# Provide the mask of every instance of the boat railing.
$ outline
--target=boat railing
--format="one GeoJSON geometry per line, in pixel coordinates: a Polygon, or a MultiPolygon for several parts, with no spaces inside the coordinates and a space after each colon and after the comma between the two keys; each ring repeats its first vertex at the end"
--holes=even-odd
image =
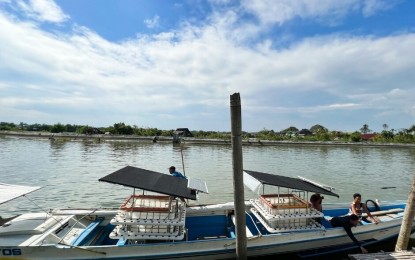
{"type": "Polygon", "coordinates": [[[152,195],[131,195],[121,206],[119,211],[110,222],[116,226],[114,230],[110,235],[111,238],[141,240],[145,239],[158,240],[182,240],[184,237],[184,230],[186,210],[184,203],[177,199],[170,196],[152,195]]]}
{"type": "Polygon", "coordinates": [[[251,200],[252,207],[251,211],[270,233],[306,230],[320,230],[325,228],[317,222],[316,219],[323,217],[324,214],[310,207],[309,203],[300,197],[294,194],[266,194],[258,196],[260,198],[251,200]]]}
{"type": "Polygon", "coordinates": [[[170,196],[145,195],[132,195],[127,198],[125,202],[121,205],[120,209],[125,211],[152,212],[170,212],[172,204],[172,200],[170,196]]]}

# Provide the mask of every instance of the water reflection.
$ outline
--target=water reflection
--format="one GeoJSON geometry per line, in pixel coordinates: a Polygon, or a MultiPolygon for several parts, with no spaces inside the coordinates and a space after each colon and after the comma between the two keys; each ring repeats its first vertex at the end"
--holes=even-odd
{"type": "Polygon", "coordinates": [[[67,140],[65,139],[49,139],[50,147],[51,151],[59,153],[58,152],[63,150],[65,146],[66,143],[70,141],[67,140]]]}
{"type": "MultiPolygon", "coordinates": [[[[104,142],[59,140],[12,138],[0,138],[0,175],[5,182],[26,185],[46,186],[43,189],[30,195],[41,206],[47,208],[66,206],[80,207],[105,206],[117,206],[133,190],[120,186],[98,182],[99,178],[128,165],[134,166],[168,174],[167,168],[174,165],[188,177],[204,180],[208,184],[209,194],[201,194],[199,203],[210,203],[227,202],[233,200],[232,145],[195,145],[187,144],[174,146],[170,143],[134,142],[104,142]]],[[[415,169],[415,149],[384,147],[386,148],[282,145],[284,146],[243,146],[243,168],[245,169],[293,177],[302,176],[337,188],[335,192],[339,194],[341,198],[326,198],[324,202],[350,202],[354,192],[362,193],[364,198],[386,200],[406,199],[415,169]],[[381,189],[387,186],[395,186],[397,189],[381,189]]],[[[28,204],[20,200],[12,208],[15,212],[33,207],[28,204]]],[[[258,195],[246,188],[244,198],[252,198],[258,195]]],[[[5,208],[0,206],[0,212],[5,208]]]]}

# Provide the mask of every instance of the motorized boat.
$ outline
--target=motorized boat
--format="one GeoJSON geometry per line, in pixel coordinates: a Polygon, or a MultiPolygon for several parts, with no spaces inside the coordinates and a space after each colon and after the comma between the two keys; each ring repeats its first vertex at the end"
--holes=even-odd
{"type": "MultiPolygon", "coordinates": [[[[133,189],[132,194],[116,208],[70,209],[55,209],[48,212],[22,214],[7,221],[0,227],[0,259],[174,259],[234,259],[236,255],[235,209],[233,202],[213,205],[188,206],[185,200],[196,200],[199,192],[209,192],[204,181],[179,178],[165,174],[128,166],[99,179],[99,181],[126,186],[133,189]]],[[[309,193],[315,193],[338,197],[332,188],[304,178],[295,178],[254,171],[244,170],[244,182],[246,186],[258,192],[258,197],[245,202],[246,210],[246,225],[247,255],[251,257],[293,254],[297,257],[305,257],[355,246],[342,228],[333,228],[328,220],[332,217],[347,214],[348,207],[325,209],[322,213],[311,207],[309,202],[309,193]]],[[[379,225],[365,222],[352,230],[357,239],[366,243],[377,243],[397,237],[402,220],[405,203],[384,205],[371,213],[379,219],[379,225]]],[[[40,188],[0,184],[0,204],[40,188]]]]}

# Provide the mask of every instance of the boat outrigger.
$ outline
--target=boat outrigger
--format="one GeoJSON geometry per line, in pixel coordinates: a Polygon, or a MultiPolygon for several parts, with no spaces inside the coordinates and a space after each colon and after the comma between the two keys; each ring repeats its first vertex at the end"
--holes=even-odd
{"type": "MultiPolygon", "coordinates": [[[[0,259],[180,259],[231,259],[236,257],[234,203],[210,205],[188,206],[185,200],[196,200],[199,192],[209,192],[204,181],[183,179],[160,173],[134,167],[127,166],[98,180],[133,188],[133,193],[118,208],[108,209],[99,208],[91,209],[56,209],[41,213],[26,213],[9,220],[0,227],[0,259]]],[[[283,254],[294,254],[299,257],[309,250],[327,252],[340,248],[352,247],[353,243],[342,228],[333,228],[328,221],[329,217],[347,214],[347,207],[328,209],[320,212],[312,208],[308,202],[309,192],[339,197],[329,187],[301,178],[294,178],[246,170],[244,176],[246,186],[260,191],[258,197],[246,202],[247,253],[249,257],[283,254]],[[315,218],[322,218],[321,223],[315,218]]],[[[376,225],[369,222],[354,228],[353,232],[357,239],[369,243],[375,243],[397,237],[403,216],[404,204],[387,205],[373,213],[381,222],[376,225]]],[[[13,186],[5,187],[2,191],[13,190],[13,186]]]]}

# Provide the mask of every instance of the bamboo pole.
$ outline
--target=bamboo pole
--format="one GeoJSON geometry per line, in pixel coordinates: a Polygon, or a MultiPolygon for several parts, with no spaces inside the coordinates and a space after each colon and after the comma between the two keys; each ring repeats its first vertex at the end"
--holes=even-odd
{"type": "Polygon", "coordinates": [[[237,259],[247,259],[247,244],[246,229],[245,206],[244,195],[243,172],[242,140],[241,133],[242,133],[241,112],[241,105],[239,93],[235,93],[230,96],[231,116],[232,153],[233,169],[234,198],[236,224],[236,249],[237,259]]]}
{"type": "Polygon", "coordinates": [[[404,214],[401,227],[397,242],[395,247],[395,251],[400,252],[398,251],[406,250],[408,246],[409,239],[411,234],[412,226],[415,214],[415,175],[414,173],[413,180],[411,190],[408,196],[407,202],[405,208],[404,214]]]}
{"type": "Polygon", "coordinates": [[[183,175],[186,176],[185,169],[184,160],[183,153],[183,149],[184,143],[181,143],[180,145],[181,159],[182,161],[183,175]]]}

